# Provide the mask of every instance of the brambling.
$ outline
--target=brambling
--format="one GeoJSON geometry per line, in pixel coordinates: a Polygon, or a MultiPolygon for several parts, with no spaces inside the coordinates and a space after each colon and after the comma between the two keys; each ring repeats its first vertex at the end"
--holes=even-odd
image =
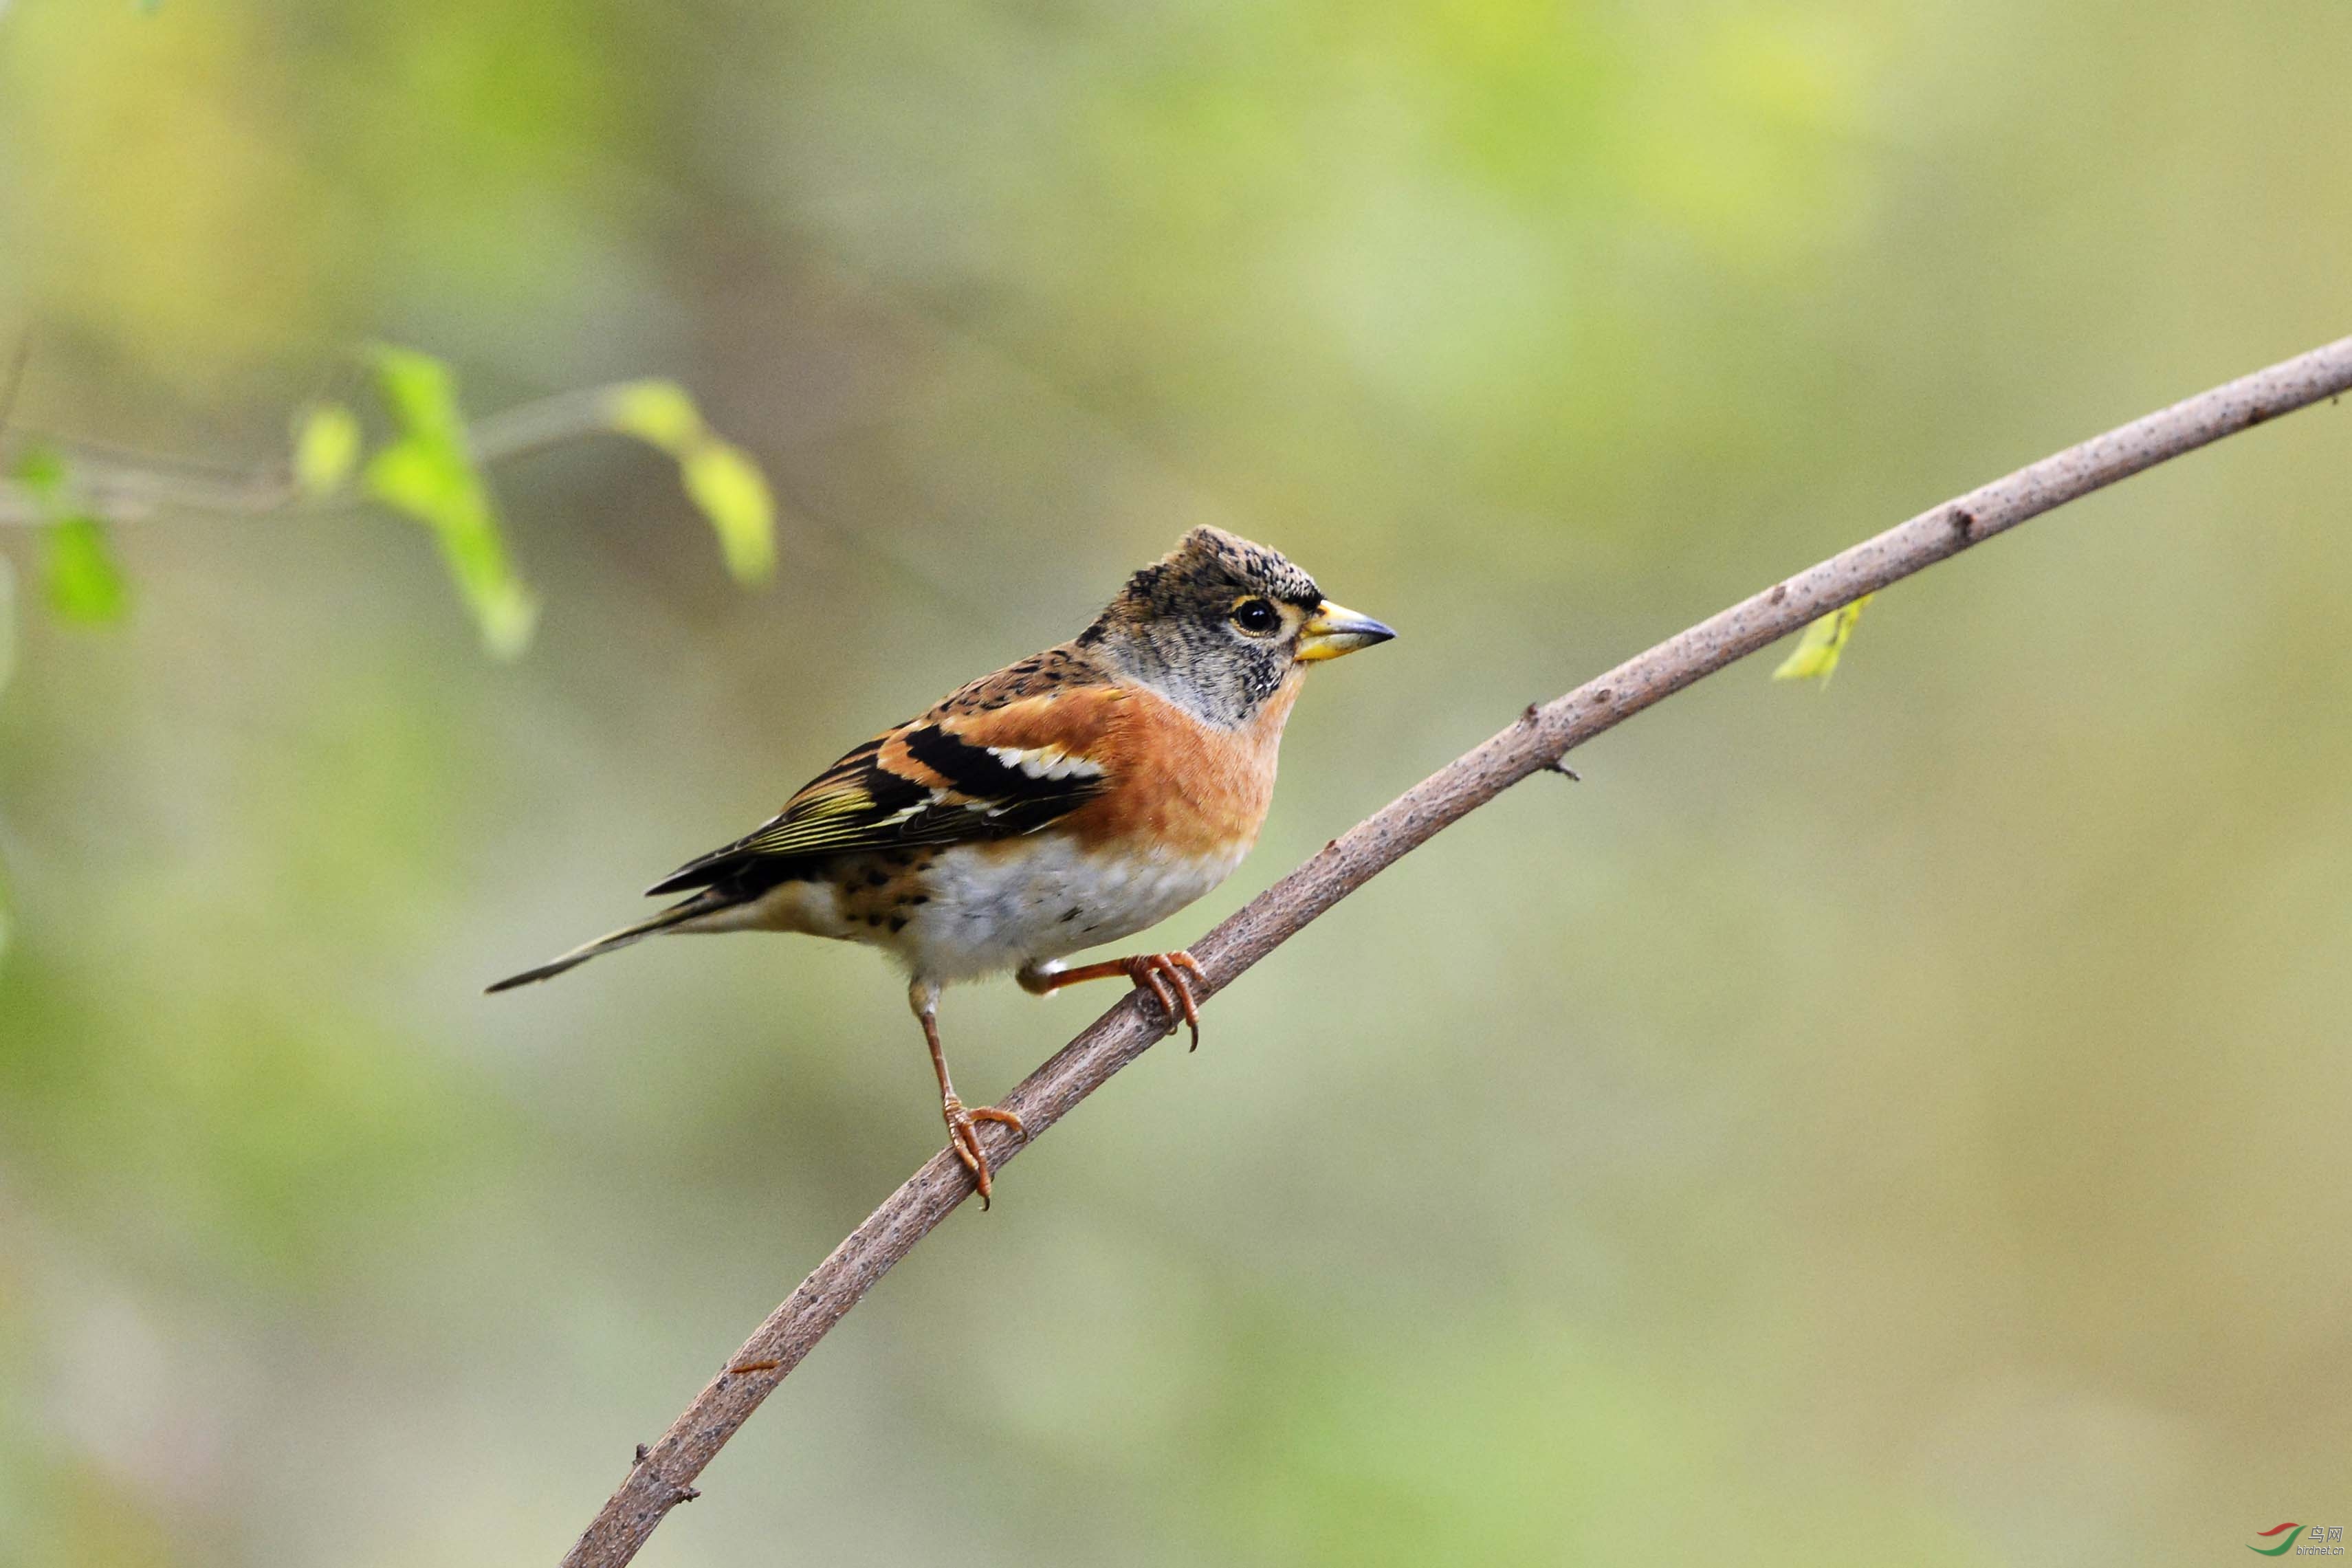
{"type": "Polygon", "coordinates": [[[986,1204],[992,1180],[975,1124],[996,1121],[1026,1136],[1019,1116],[1000,1107],[965,1107],[953,1088],[936,1019],[941,986],[1012,970],[1024,988],[1042,996],[1079,981],[1122,977],[1152,996],[1171,1031],[1181,1018],[1199,1043],[1199,1011],[1188,977],[1200,967],[1181,949],[1066,967],[1066,956],[1147,929],[1223,883],[1252,848],[1269,807],[1281,735],[1308,666],[1391,638],[1390,627],[1327,601],[1308,575],[1274,550],[1206,526],[1189,532],[1171,554],[1138,572],[1079,635],[962,687],[920,716],[864,742],[793,795],[776,816],[744,838],[693,861],[649,888],[648,895],[691,894],[660,913],[488,988],[493,993],[546,978],[653,934],[758,930],[806,934],[884,947],[909,971],[908,998],[929,1047],[950,1142],[986,1204]]]}

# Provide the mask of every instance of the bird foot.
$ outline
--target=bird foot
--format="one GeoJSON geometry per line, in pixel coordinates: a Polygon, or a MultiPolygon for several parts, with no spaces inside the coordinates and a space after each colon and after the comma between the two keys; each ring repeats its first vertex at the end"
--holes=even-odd
{"type": "Polygon", "coordinates": [[[1202,975],[1202,967],[1188,951],[1179,950],[1171,953],[1139,955],[1118,962],[1139,990],[1149,990],[1160,1009],[1171,1034],[1180,1019],[1190,1029],[1191,1041],[1188,1050],[1196,1051],[1200,1040],[1200,1014],[1188,975],[1202,975]]]}
{"type": "Polygon", "coordinates": [[[952,1092],[943,1100],[942,1115],[950,1133],[950,1146],[973,1177],[984,1211],[991,1206],[992,1171],[987,1155],[977,1136],[977,1124],[985,1121],[1006,1124],[1025,1141],[1028,1133],[1021,1117],[1013,1112],[995,1107],[967,1108],[952,1092]]]}
{"type": "Polygon", "coordinates": [[[1015,977],[1024,988],[1039,996],[1050,996],[1062,988],[1085,981],[1124,977],[1138,989],[1149,993],[1159,1006],[1171,1034],[1180,1020],[1191,1029],[1192,1050],[1199,1045],[1199,1007],[1188,976],[1205,976],[1202,967],[1188,951],[1179,950],[1168,953],[1149,954],[1097,962],[1068,968],[1034,963],[1021,969],[1015,977]]]}

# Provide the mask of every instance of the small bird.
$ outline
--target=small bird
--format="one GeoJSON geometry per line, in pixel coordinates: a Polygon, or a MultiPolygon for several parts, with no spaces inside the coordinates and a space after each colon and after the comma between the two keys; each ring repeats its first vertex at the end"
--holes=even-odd
{"type": "Polygon", "coordinates": [[[936,1019],[942,986],[1008,971],[1038,996],[1080,981],[1121,977],[1152,996],[1171,1031],[1180,1019],[1200,1038],[1192,955],[1180,950],[1064,967],[1066,956],[1152,926],[1223,883],[1254,845],[1271,800],[1279,740],[1308,665],[1391,639],[1390,627],[1325,600],[1313,580],[1276,551],[1203,526],[1157,563],[1142,568],[1078,636],[982,678],[846,753],[751,834],[689,862],[648,889],[648,895],[691,894],[658,914],[488,987],[492,993],[548,978],[653,934],[756,930],[806,934],[886,948],[909,973],[908,998],[929,1044],[950,1143],[987,1205],[992,1176],[975,1124],[996,1121],[1026,1136],[1019,1116],[998,1107],[965,1107],[953,1087],[936,1019]]]}

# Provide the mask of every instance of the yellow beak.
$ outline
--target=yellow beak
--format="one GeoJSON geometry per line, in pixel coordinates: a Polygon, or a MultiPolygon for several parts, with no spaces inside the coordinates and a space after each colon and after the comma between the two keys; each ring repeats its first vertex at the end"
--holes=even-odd
{"type": "Polygon", "coordinates": [[[1397,634],[1385,624],[1327,601],[1320,602],[1313,615],[1301,626],[1296,658],[1303,663],[1331,659],[1393,638],[1397,634]]]}

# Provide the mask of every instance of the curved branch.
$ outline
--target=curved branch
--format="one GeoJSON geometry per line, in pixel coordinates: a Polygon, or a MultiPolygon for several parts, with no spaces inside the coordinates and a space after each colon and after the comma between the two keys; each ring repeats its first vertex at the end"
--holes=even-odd
{"type": "MultiPolygon", "coordinates": [[[[2352,388],[2352,337],[2210,391],[2079,444],[1929,510],[1718,613],[1549,704],[1531,706],[1519,720],[1336,840],[1192,947],[1205,974],[1196,988],[1213,995],[1389,864],[1528,775],[1557,767],[1565,752],[1693,683],[1830,612],[2061,505],[2252,425],[2352,388]]],[[[764,1322],[656,1444],[638,1449],[635,1466],[563,1561],[566,1568],[616,1568],[629,1562],[672,1507],[698,1495],[691,1484],[739,1427],[842,1316],[973,1190],[961,1164],[944,1150],[915,1173],[837,1247],[764,1322]]],[[[1000,1102],[1024,1119],[1032,1143],[1168,1030],[1136,994],[1112,1008],[1000,1102]]],[[[991,1127],[989,1156],[999,1170],[1026,1145],[991,1127]]]]}

